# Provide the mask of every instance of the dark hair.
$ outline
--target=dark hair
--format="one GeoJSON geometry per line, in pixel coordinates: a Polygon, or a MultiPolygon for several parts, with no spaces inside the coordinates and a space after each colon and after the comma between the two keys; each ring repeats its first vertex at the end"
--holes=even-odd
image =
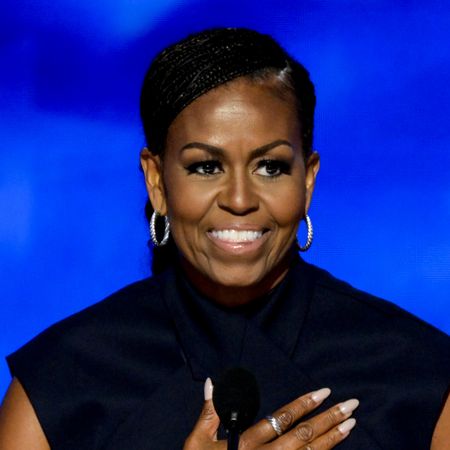
{"type": "MultiPolygon", "coordinates": [[[[141,92],[140,113],[148,149],[154,154],[163,157],[166,138],[169,126],[178,114],[195,99],[214,88],[239,77],[245,77],[254,82],[276,81],[275,86],[281,95],[291,94],[295,101],[302,132],[302,145],[306,157],[312,152],[314,117],[316,99],[314,86],[310,79],[308,71],[282,48],[271,36],[244,28],[216,28],[194,34],[166,48],[154,59],[146,74],[141,92]]],[[[166,246],[153,248],[152,269],[153,274],[161,272],[173,264],[177,256],[177,249],[171,237],[166,246]]],[[[148,200],[145,209],[147,220],[152,216],[153,208],[148,200]]]]}

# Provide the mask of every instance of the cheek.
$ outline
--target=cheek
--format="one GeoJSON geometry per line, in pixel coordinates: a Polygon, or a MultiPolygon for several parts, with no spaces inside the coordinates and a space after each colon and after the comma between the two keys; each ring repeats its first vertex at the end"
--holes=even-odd
{"type": "Polygon", "coordinates": [[[297,227],[298,224],[303,217],[305,212],[305,194],[306,190],[304,186],[296,183],[279,191],[275,191],[270,194],[270,198],[267,198],[266,203],[271,215],[279,227],[289,231],[297,227]]]}
{"type": "Polygon", "coordinates": [[[208,212],[213,201],[213,196],[210,189],[207,189],[199,183],[192,182],[185,174],[173,176],[170,172],[165,177],[166,197],[168,212],[171,223],[171,227],[176,241],[192,241],[195,237],[193,230],[197,228],[202,219],[208,212]]]}

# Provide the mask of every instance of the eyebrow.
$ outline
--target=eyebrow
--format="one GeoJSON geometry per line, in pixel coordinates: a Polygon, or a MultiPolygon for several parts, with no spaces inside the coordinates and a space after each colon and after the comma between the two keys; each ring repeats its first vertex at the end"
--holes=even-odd
{"type": "MultiPolygon", "coordinates": [[[[223,148],[199,142],[192,142],[185,145],[181,148],[181,151],[194,148],[204,150],[216,157],[223,157],[225,151],[223,148]]],[[[267,144],[257,148],[250,151],[250,159],[256,158],[262,156],[272,149],[279,146],[284,145],[289,147],[293,149],[292,145],[289,141],[280,139],[267,144]]]]}

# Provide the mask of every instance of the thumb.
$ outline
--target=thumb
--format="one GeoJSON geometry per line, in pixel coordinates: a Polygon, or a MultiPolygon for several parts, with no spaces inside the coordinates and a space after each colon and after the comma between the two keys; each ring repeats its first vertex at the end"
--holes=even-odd
{"type": "Polygon", "coordinates": [[[213,385],[211,379],[207,378],[205,382],[204,389],[204,395],[205,401],[199,418],[196,424],[194,429],[199,431],[206,436],[207,436],[214,440],[217,440],[217,432],[220,422],[220,420],[215,410],[212,400],[213,389],[213,385]]]}
{"type": "Polygon", "coordinates": [[[217,432],[220,422],[220,420],[215,410],[212,400],[213,385],[210,378],[208,378],[205,383],[204,388],[204,393],[205,401],[199,417],[191,433],[185,443],[184,450],[196,450],[200,448],[213,448],[209,446],[217,440],[217,432]]]}

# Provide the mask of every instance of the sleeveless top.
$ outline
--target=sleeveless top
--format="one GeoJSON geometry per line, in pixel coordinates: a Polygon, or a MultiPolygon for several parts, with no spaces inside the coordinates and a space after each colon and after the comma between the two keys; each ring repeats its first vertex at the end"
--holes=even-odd
{"type": "Polygon", "coordinates": [[[200,295],[176,269],[128,286],[102,301],[52,326],[7,358],[11,373],[21,382],[33,406],[52,449],[165,450],[180,449],[198,417],[203,403],[203,383],[208,376],[214,380],[228,367],[243,366],[255,375],[260,388],[261,404],[257,419],[264,417],[302,394],[324,387],[330,387],[333,393],[313,414],[350,398],[358,398],[361,404],[354,414],[357,424],[351,434],[339,447],[343,450],[376,450],[429,449],[433,430],[447,394],[450,381],[450,337],[390,303],[360,291],[298,258],[293,263],[285,279],[266,296],[245,307],[229,309],[217,305],[200,295]]]}

